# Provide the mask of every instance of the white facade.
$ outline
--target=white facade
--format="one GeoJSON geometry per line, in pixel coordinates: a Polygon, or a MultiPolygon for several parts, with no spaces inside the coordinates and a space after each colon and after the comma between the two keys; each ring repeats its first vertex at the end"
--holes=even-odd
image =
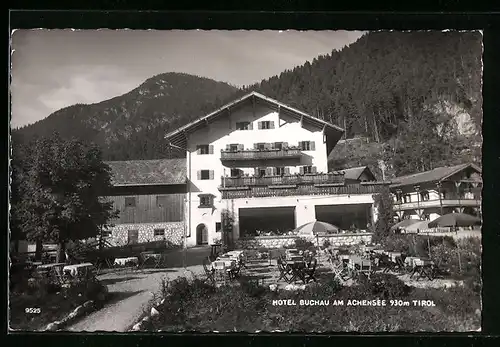
{"type": "Polygon", "coordinates": [[[222,176],[231,176],[231,169],[240,169],[243,175],[253,176],[256,172],[255,163],[242,161],[237,164],[221,161],[221,151],[227,149],[229,145],[239,145],[240,150],[254,149],[258,143],[284,143],[291,147],[299,146],[301,141],[309,141],[309,145],[302,148],[300,157],[293,160],[283,158],[279,159],[265,160],[264,167],[287,167],[287,174],[298,174],[303,166],[312,167],[316,173],[327,173],[327,143],[328,139],[323,127],[308,124],[302,120],[282,113],[262,104],[246,103],[209,122],[196,130],[185,133],[186,147],[189,152],[187,156],[187,169],[190,191],[186,198],[186,210],[187,246],[197,245],[197,228],[203,224],[208,232],[208,238],[204,243],[210,244],[221,237],[221,233],[216,230],[221,222],[221,211],[226,209],[231,211],[235,219],[233,230],[233,240],[238,239],[240,232],[238,222],[238,212],[240,208],[285,207],[294,207],[296,227],[315,220],[315,205],[368,204],[373,207],[372,194],[345,195],[259,197],[232,199],[223,199],[219,188],[222,184],[222,176]],[[207,207],[200,206],[200,195],[213,195],[213,206],[207,207]],[[250,122],[249,130],[236,130],[240,122],[250,122]],[[266,122],[270,129],[261,129],[260,122],[266,122]],[[205,154],[200,153],[200,146],[204,147],[205,154]]]}

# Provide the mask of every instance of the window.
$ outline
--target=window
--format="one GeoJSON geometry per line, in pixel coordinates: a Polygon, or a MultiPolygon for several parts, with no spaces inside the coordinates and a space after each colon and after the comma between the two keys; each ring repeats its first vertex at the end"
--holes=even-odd
{"type": "Polygon", "coordinates": [[[167,196],[157,196],[156,199],[156,206],[160,208],[168,207],[167,206],[167,196]]]}
{"type": "Polygon", "coordinates": [[[267,148],[266,143],[256,143],[255,145],[254,143],[254,148],[258,150],[265,150],[267,148]]]}
{"type": "Polygon", "coordinates": [[[314,166],[301,166],[300,169],[300,174],[316,174],[317,172],[317,168],[314,166]]]}
{"type": "Polygon", "coordinates": [[[213,154],[213,146],[211,145],[198,145],[197,148],[197,154],[200,155],[213,154]]]}
{"type": "Polygon", "coordinates": [[[241,177],[243,173],[243,171],[239,169],[231,169],[230,174],[231,177],[241,177]]]}
{"type": "Polygon", "coordinates": [[[258,122],[258,128],[264,130],[270,129],[274,129],[274,121],[260,121],[262,122],[258,122]]]}
{"type": "Polygon", "coordinates": [[[200,180],[213,180],[214,178],[214,171],[212,170],[199,170],[197,174],[197,179],[200,180]]]}
{"type": "Polygon", "coordinates": [[[137,244],[139,240],[138,235],[139,237],[139,233],[138,230],[128,230],[128,234],[127,243],[130,244],[137,244]]]}
{"type": "Polygon", "coordinates": [[[213,205],[213,195],[206,194],[202,194],[198,196],[200,197],[200,203],[199,207],[212,207],[213,205]]]}
{"type": "Polygon", "coordinates": [[[266,175],[266,168],[255,168],[255,176],[260,177],[262,177],[266,175]]]}
{"type": "Polygon", "coordinates": [[[214,223],[216,224],[215,230],[217,231],[215,232],[221,232],[222,230],[222,224],[223,223],[219,222],[214,223]]]}
{"type": "Polygon", "coordinates": [[[231,144],[229,145],[229,149],[231,152],[235,152],[239,150],[240,146],[237,144],[231,144]]]}
{"type": "Polygon", "coordinates": [[[299,147],[304,151],[314,151],[315,149],[315,142],[313,141],[302,141],[299,143],[299,147]]]}
{"type": "Polygon", "coordinates": [[[236,125],[236,130],[253,130],[253,127],[251,122],[237,122],[236,125]]]}
{"type": "Polygon", "coordinates": [[[283,143],[281,142],[275,142],[274,144],[274,148],[278,150],[282,150],[283,148],[283,143]]]}
{"type": "Polygon", "coordinates": [[[281,176],[285,174],[285,167],[276,167],[275,170],[276,175],[281,176]]]}
{"type": "Polygon", "coordinates": [[[427,191],[423,191],[420,193],[421,197],[421,201],[428,201],[429,199],[429,192],[427,191]]]}
{"type": "Polygon", "coordinates": [[[165,234],[165,229],[154,229],[154,236],[164,236],[165,234]]]}
{"type": "Polygon", "coordinates": [[[125,207],[135,207],[136,205],[135,197],[125,197],[125,207]]]}

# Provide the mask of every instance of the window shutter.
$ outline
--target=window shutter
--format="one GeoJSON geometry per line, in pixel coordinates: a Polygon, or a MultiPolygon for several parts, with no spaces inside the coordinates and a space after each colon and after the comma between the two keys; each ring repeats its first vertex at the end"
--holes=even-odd
{"type": "Polygon", "coordinates": [[[213,154],[214,152],[214,146],[213,145],[209,145],[209,154],[213,154]]]}
{"type": "Polygon", "coordinates": [[[258,176],[259,174],[259,167],[255,167],[254,170],[254,176],[258,176]]]}
{"type": "Polygon", "coordinates": [[[201,146],[197,146],[197,148],[196,152],[198,155],[201,154],[201,146]]]}
{"type": "Polygon", "coordinates": [[[249,130],[253,130],[253,122],[249,122],[248,129],[249,130]]]}
{"type": "Polygon", "coordinates": [[[304,168],[302,165],[300,168],[300,174],[303,175],[304,173],[304,168]]]}
{"type": "Polygon", "coordinates": [[[271,167],[267,167],[266,170],[266,176],[271,176],[273,173],[273,168],[271,167]]]}
{"type": "Polygon", "coordinates": [[[244,145],[242,144],[238,144],[238,150],[242,150],[240,151],[244,150],[244,145]]]}
{"type": "Polygon", "coordinates": [[[230,144],[226,144],[226,151],[230,151],[230,144]]]}
{"type": "Polygon", "coordinates": [[[277,175],[277,169],[278,168],[274,167],[272,169],[272,175],[275,176],[277,175]]]}
{"type": "Polygon", "coordinates": [[[258,143],[254,143],[254,149],[258,149],[258,143]]]}
{"type": "Polygon", "coordinates": [[[265,149],[270,149],[271,148],[270,143],[265,143],[264,146],[265,149]]]}
{"type": "Polygon", "coordinates": [[[317,169],[316,166],[312,166],[312,168],[311,172],[313,173],[317,173],[317,169]]]}
{"type": "Polygon", "coordinates": [[[288,142],[283,142],[282,146],[283,148],[287,148],[288,146],[288,142]]]}
{"type": "Polygon", "coordinates": [[[310,143],[310,149],[311,151],[315,151],[315,143],[316,142],[312,141],[310,143]]]}
{"type": "Polygon", "coordinates": [[[212,180],[214,179],[214,170],[209,170],[209,179],[212,180]]]}
{"type": "Polygon", "coordinates": [[[270,144],[270,149],[275,149],[276,147],[275,148],[275,143],[270,143],[269,146],[270,144]]]}
{"type": "Polygon", "coordinates": [[[261,130],[262,128],[262,122],[258,122],[258,129],[261,130]]]}
{"type": "Polygon", "coordinates": [[[274,125],[274,121],[270,121],[270,129],[274,129],[275,128],[274,125]]]}
{"type": "Polygon", "coordinates": [[[199,169],[197,172],[197,180],[201,180],[201,172],[199,169]]]}
{"type": "Polygon", "coordinates": [[[284,170],[285,175],[289,175],[290,173],[290,168],[289,167],[285,167],[284,170]]]}

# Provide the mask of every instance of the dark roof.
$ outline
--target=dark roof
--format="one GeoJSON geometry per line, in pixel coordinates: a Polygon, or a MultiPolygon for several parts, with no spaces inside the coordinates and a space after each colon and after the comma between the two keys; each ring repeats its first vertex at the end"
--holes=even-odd
{"type": "Polygon", "coordinates": [[[357,167],[340,170],[344,172],[344,177],[345,179],[358,180],[362,173],[368,170],[370,176],[375,177],[371,171],[367,166],[360,166],[362,167],[357,167]]]}
{"type": "Polygon", "coordinates": [[[261,100],[274,105],[280,108],[298,116],[303,117],[316,124],[319,126],[324,126],[338,133],[340,137],[344,133],[344,129],[325,121],[286,105],[276,100],[267,97],[257,92],[251,92],[238,99],[231,102],[221,107],[217,110],[211,113],[185,125],[165,135],[165,138],[170,139],[174,138],[177,135],[181,134],[185,131],[194,129],[203,122],[207,122],[223,114],[227,110],[245,101],[251,100],[253,98],[261,100]]]}
{"type": "Polygon", "coordinates": [[[391,181],[394,183],[390,187],[396,187],[412,185],[429,182],[437,182],[442,181],[451,176],[469,167],[474,168],[477,172],[481,173],[481,168],[480,168],[474,164],[467,163],[448,167],[439,167],[432,170],[408,175],[397,177],[391,181]]]}
{"type": "Polygon", "coordinates": [[[186,160],[182,158],[180,159],[141,160],[121,161],[113,161],[107,162],[112,171],[112,185],[117,186],[156,185],[174,185],[186,183],[186,160]]]}

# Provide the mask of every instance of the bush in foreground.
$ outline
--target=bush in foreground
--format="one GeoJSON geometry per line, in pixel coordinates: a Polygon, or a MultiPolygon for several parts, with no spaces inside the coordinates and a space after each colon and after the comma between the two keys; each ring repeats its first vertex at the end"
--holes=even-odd
{"type": "Polygon", "coordinates": [[[216,290],[197,279],[191,281],[183,278],[163,284],[165,302],[160,306],[160,315],[154,317],[150,330],[177,331],[258,331],[272,331],[276,330],[313,332],[332,331],[356,331],[365,332],[388,331],[465,331],[478,329],[480,322],[477,312],[479,305],[479,296],[468,288],[454,288],[446,290],[428,289],[411,289],[394,276],[385,274],[374,276],[356,286],[344,287],[334,280],[308,285],[305,290],[293,291],[274,291],[267,287],[260,286],[252,282],[243,281],[241,285],[221,287],[216,290]],[[394,299],[411,302],[411,300],[434,300],[436,307],[391,306],[389,301],[394,299]],[[386,300],[386,306],[348,306],[347,299],[358,300],[386,300]],[[329,300],[329,305],[300,305],[300,300],[329,300]],[[273,305],[273,300],[294,300],[297,305],[273,305]],[[334,305],[334,300],[343,300],[343,305],[334,305]]]}

